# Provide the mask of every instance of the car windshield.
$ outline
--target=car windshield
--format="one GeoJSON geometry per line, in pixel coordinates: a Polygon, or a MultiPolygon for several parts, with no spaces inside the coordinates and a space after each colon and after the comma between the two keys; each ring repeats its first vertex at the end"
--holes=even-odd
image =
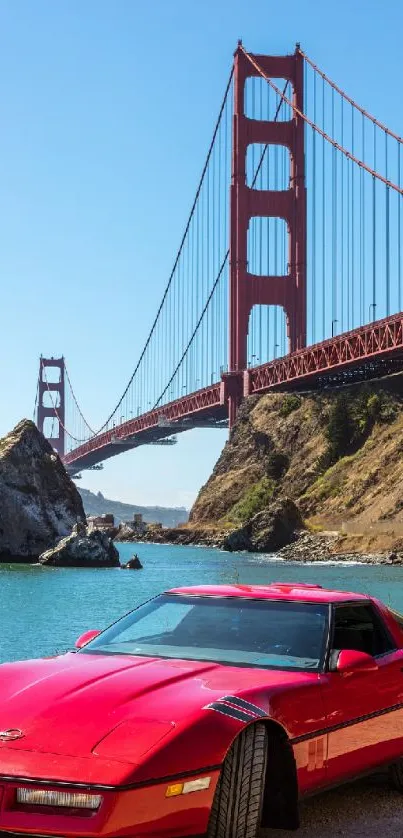
{"type": "Polygon", "coordinates": [[[84,647],[79,653],[91,653],[155,657],[217,662],[228,665],[277,669],[317,671],[321,668],[325,652],[328,620],[328,606],[319,604],[259,599],[208,597],[164,594],[143,605],[120,620],[84,647]]]}

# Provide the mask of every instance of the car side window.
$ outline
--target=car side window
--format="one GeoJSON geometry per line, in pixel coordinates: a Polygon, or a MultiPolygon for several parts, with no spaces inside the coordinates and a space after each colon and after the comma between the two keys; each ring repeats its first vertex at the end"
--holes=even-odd
{"type": "Polygon", "coordinates": [[[343,650],[354,650],[361,651],[376,657],[393,651],[396,647],[380,617],[372,605],[367,604],[363,605],[354,603],[335,607],[332,649],[343,650]]]}

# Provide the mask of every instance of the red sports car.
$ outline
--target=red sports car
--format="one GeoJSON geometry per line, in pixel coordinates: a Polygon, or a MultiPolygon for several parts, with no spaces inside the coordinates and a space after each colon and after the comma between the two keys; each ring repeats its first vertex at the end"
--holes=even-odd
{"type": "Polygon", "coordinates": [[[211,838],[256,838],[260,826],[298,828],[298,798],[387,765],[395,785],[403,791],[403,620],[378,601],[363,595],[325,590],[319,586],[281,583],[267,586],[206,586],[170,590],[136,609],[103,632],[89,631],[77,641],[78,650],[54,658],[7,664],[0,666],[0,836],[131,836],[207,836],[211,838]]]}

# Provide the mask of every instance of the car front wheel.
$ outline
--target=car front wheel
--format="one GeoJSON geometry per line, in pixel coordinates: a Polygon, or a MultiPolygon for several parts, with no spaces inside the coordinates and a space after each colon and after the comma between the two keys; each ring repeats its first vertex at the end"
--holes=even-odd
{"type": "Polygon", "coordinates": [[[259,723],[247,727],[233,743],[225,759],[215,793],[208,827],[207,838],[257,838],[261,822],[265,785],[268,743],[265,725],[259,723]]]}

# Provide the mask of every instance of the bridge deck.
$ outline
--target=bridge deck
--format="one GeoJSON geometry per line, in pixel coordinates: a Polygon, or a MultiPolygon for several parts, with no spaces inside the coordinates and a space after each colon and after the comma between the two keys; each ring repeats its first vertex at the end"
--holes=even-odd
{"type": "MultiPolygon", "coordinates": [[[[309,389],[340,384],[353,378],[374,377],[391,372],[403,365],[403,313],[392,316],[259,366],[244,372],[244,395],[263,394],[272,390],[309,389]]],[[[218,382],[144,414],[94,437],[67,454],[63,460],[70,473],[74,474],[116,455],[140,445],[159,441],[171,435],[198,427],[213,427],[222,424],[228,415],[223,384],[218,382]]]]}

